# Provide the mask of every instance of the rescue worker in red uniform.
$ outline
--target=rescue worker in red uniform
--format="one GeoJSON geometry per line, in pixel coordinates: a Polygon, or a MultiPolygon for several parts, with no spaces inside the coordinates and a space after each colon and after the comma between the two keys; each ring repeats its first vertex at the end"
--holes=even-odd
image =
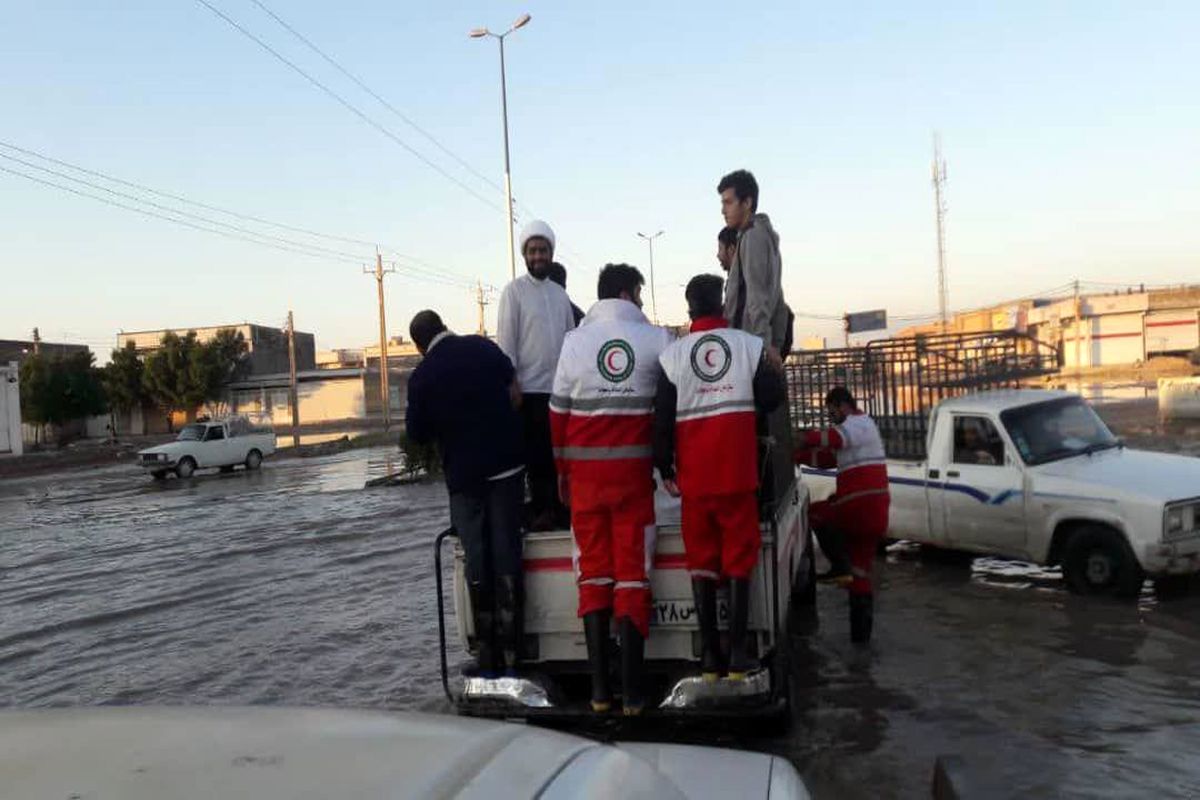
{"type": "Polygon", "coordinates": [[[716,681],[721,669],[717,623],[716,589],[720,579],[730,580],[729,679],[741,680],[759,665],[747,648],[750,578],[760,553],[756,411],[771,412],[785,397],[782,373],[766,360],[762,337],[730,328],[722,315],[723,279],[713,275],[699,275],[690,281],[685,292],[691,323],[691,333],[667,347],[659,359],[662,368],[655,400],[655,462],[669,494],[682,497],[682,533],[701,635],[701,673],[705,680],[716,681]]]}
{"type": "Polygon", "coordinates": [[[660,354],[671,338],[667,330],[651,325],[641,310],[642,274],[627,264],[609,264],[600,272],[597,302],[588,312],[577,329],[567,334],[558,362],[550,404],[551,431],[562,501],[570,506],[579,600],[578,615],[583,618],[592,680],[592,708],[601,713],[611,708],[608,662],[610,624],[615,615],[621,647],[623,710],[627,716],[640,713],[645,703],[641,685],[644,642],[648,635],[650,611],[649,572],[655,544],[654,481],[652,471],[653,402],[660,354]]]}
{"type": "Polygon", "coordinates": [[[821,468],[837,467],[836,492],[829,499],[813,504],[810,509],[810,523],[824,552],[831,563],[831,570],[823,576],[848,587],[851,641],[865,644],[871,637],[873,622],[873,600],[872,569],[878,544],[887,532],[890,498],[884,446],[874,421],[857,407],[854,397],[845,387],[836,386],[826,396],[825,405],[834,427],[801,432],[795,455],[795,462],[821,468]]]}

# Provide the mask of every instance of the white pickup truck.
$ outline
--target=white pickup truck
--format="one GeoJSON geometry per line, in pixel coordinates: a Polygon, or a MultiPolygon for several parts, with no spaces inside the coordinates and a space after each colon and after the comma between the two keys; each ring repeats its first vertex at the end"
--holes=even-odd
{"type": "Polygon", "coordinates": [[[181,478],[189,478],[197,469],[219,468],[223,471],[232,471],[236,465],[244,465],[247,470],[257,470],[261,465],[263,458],[275,453],[275,434],[270,429],[252,425],[245,417],[236,417],[226,420],[198,422],[186,425],[180,430],[175,441],[143,450],[138,453],[139,466],[159,481],[172,472],[181,478]]]}
{"type": "MultiPolygon", "coordinates": [[[[929,422],[925,461],[888,460],[891,499],[889,538],[1061,566],[1069,588],[1077,593],[1136,596],[1147,576],[1174,592],[1200,569],[1200,458],[1126,449],[1081,396],[1065,392],[1014,390],[981,393],[942,401],[933,409],[929,422]]],[[[831,495],[834,489],[835,471],[803,468],[814,501],[831,495]]]]}

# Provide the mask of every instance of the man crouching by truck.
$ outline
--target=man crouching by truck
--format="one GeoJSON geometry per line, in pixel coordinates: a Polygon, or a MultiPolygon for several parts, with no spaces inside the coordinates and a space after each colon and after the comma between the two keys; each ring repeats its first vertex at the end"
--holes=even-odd
{"type": "Polygon", "coordinates": [[[825,406],[834,426],[826,429],[802,431],[795,453],[795,462],[821,468],[837,467],[836,492],[830,499],[812,504],[810,511],[810,524],[832,568],[822,577],[848,587],[851,641],[864,644],[871,638],[873,619],[872,569],[878,544],[887,532],[890,499],[884,447],[875,422],[857,407],[854,397],[845,387],[835,386],[825,397],[825,406]]]}
{"type": "Polygon", "coordinates": [[[669,494],[682,497],[682,533],[701,635],[701,674],[706,681],[716,681],[720,672],[716,593],[718,581],[727,578],[730,583],[730,624],[728,678],[739,681],[758,666],[746,649],[751,574],[758,560],[761,543],[757,489],[759,476],[755,410],[770,413],[785,397],[782,374],[766,359],[763,338],[729,327],[722,314],[723,279],[713,275],[700,275],[690,280],[685,292],[691,324],[690,334],[668,346],[659,359],[662,367],[655,402],[655,461],[669,494]]]}
{"type": "Polygon", "coordinates": [[[649,574],[656,530],[652,468],[653,401],[660,353],[670,340],[667,330],[651,325],[641,310],[642,274],[627,264],[607,264],[599,275],[597,303],[589,310],[577,329],[567,333],[557,365],[550,405],[551,436],[557,465],[560,499],[569,506],[576,553],[579,616],[583,619],[592,683],[591,707],[598,713],[609,711],[612,699],[608,678],[609,623],[616,617],[621,647],[623,708],[625,716],[640,714],[645,703],[641,685],[644,644],[649,632],[650,600],[649,574]]]}

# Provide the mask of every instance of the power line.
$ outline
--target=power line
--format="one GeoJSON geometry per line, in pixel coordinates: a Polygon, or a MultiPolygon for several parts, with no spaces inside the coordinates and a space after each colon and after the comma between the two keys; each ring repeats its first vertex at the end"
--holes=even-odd
{"type": "Polygon", "coordinates": [[[200,4],[268,52],[278,60],[299,74],[323,92],[439,174],[493,209],[504,210],[501,205],[487,198],[431,160],[406,142],[388,128],[372,118],[349,101],[288,59],[260,38],[206,0],[195,0],[200,4]]]}
{"type": "Polygon", "coordinates": [[[375,91],[361,79],[316,45],[259,0],[249,0],[296,38],[351,81],[362,90],[420,134],[470,173],[498,191],[502,191],[502,187],[496,182],[489,178],[451,150],[386,99],[375,91]]]}
{"type": "MultiPolygon", "coordinates": [[[[192,213],[116,190],[0,152],[0,157],[49,174],[119,197],[179,215],[253,236],[312,251],[309,255],[330,255],[352,258],[358,261],[366,260],[365,256],[264,233],[192,213]]],[[[289,225],[199,202],[64,161],[0,140],[0,146],[82,173],[157,196],[257,223],[327,239],[374,246],[368,241],[318,232],[313,230],[289,225]]],[[[469,279],[452,271],[440,268],[413,256],[406,255],[388,247],[388,252],[403,260],[414,262],[400,266],[405,272],[449,285],[466,286],[472,283],[469,279]]]]}
{"type": "MultiPolygon", "coordinates": [[[[352,72],[259,0],[249,0],[302,43],[389,111],[395,115],[470,173],[498,192],[503,190],[499,184],[454,152],[352,72]]],[[[222,18],[258,43],[279,59],[328,93],[330,91],[254,36],[222,14],[222,18]]],[[[514,206],[531,219],[539,218],[531,209],[514,199],[514,206]]],[[[588,261],[582,255],[564,246],[561,251],[580,261],[588,261]]],[[[375,127],[380,128],[340,98],[335,96],[345,106],[375,127]]],[[[406,144],[400,143],[430,166],[440,170],[406,144]]],[[[197,0],[212,9],[206,0],[197,0]]],[[[504,210],[500,206],[492,206],[504,210]]]]}

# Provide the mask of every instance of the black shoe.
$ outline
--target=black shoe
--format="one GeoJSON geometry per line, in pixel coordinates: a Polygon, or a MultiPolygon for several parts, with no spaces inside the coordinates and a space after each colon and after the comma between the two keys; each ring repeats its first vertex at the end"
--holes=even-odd
{"type": "Polygon", "coordinates": [[[623,712],[625,716],[636,716],[641,714],[645,705],[645,701],[642,684],[644,657],[644,639],[632,620],[626,617],[619,621],[623,702],[623,712]]]}
{"type": "Polygon", "coordinates": [[[744,680],[748,674],[759,668],[758,660],[748,654],[748,622],[750,599],[750,581],[746,579],[730,579],[730,627],[729,631],[730,649],[728,676],[731,680],[744,680]]]}
{"type": "Polygon", "coordinates": [[[515,677],[518,664],[521,656],[520,647],[522,638],[523,606],[523,595],[520,576],[502,575],[497,578],[496,600],[497,639],[503,662],[496,665],[509,677],[515,677]]]}
{"type": "Polygon", "coordinates": [[[700,632],[701,644],[700,663],[702,679],[712,682],[719,678],[721,668],[717,622],[716,581],[709,578],[693,577],[692,588],[700,632]]]}
{"type": "Polygon", "coordinates": [[[465,675],[474,677],[495,678],[498,671],[495,654],[495,631],[494,600],[493,593],[481,583],[473,582],[468,585],[468,593],[473,613],[476,655],[476,663],[465,667],[463,671],[465,675]]]}
{"type": "Polygon", "coordinates": [[[850,637],[852,642],[858,644],[864,644],[869,642],[872,634],[873,624],[873,594],[850,594],[849,599],[850,623],[850,637]]]}
{"type": "Polygon", "coordinates": [[[611,618],[611,610],[603,610],[585,614],[583,618],[592,686],[591,707],[594,712],[603,713],[611,709],[612,698],[609,680],[609,663],[608,658],[610,641],[609,634],[611,618]]]}

